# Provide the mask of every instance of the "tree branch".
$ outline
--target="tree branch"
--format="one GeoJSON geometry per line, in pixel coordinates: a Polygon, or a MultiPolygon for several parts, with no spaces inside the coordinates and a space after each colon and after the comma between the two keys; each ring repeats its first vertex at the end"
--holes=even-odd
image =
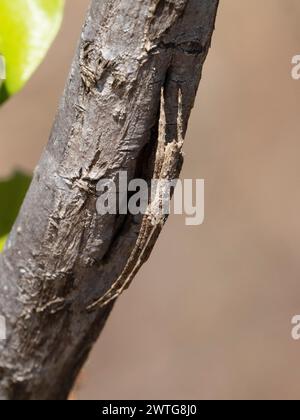
{"type": "Polygon", "coordinates": [[[0,399],[65,399],[102,328],[118,295],[130,282],[144,261],[148,258],[162,227],[162,222],[150,233],[151,225],[142,217],[111,215],[101,216],[96,213],[97,182],[104,178],[115,179],[120,171],[127,171],[129,180],[137,176],[148,181],[155,177],[177,178],[182,164],[181,135],[185,133],[201,75],[202,67],[210,45],[219,0],[93,0],[83,30],[80,42],[49,141],[34,175],[34,179],[0,261],[0,313],[6,316],[8,339],[0,343],[0,399]]]}

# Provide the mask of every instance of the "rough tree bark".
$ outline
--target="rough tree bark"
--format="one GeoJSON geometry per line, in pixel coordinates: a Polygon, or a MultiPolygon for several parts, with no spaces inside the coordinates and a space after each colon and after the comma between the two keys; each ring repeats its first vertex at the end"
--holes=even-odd
{"type": "Polygon", "coordinates": [[[94,342],[98,336],[112,308],[115,299],[130,282],[141,265],[148,257],[165,220],[153,226],[150,202],[147,217],[139,217],[116,215],[99,216],[96,211],[97,183],[102,178],[115,179],[119,171],[127,171],[129,179],[139,177],[149,181],[152,177],[177,178],[182,162],[182,143],[200,79],[203,64],[210,46],[219,0],[93,0],[83,30],[79,45],[49,141],[34,175],[34,179],[0,261],[0,313],[6,316],[8,339],[0,343],[0,399],[16,400],[65,399],[94,342]]]}

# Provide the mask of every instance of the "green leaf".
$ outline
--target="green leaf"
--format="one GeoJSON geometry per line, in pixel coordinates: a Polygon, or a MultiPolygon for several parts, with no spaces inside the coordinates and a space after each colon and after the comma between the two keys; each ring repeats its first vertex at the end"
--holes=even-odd
{"type": "Polygon", "coordinates": [[[6,79],[2,84],[0,91],[0,104],[5,101],[8,97],[17,92],[21,89],[31,76],[44,57],[48,49],[55,37],[60,26],[63,14],[64,0],[0,0],[0,53],[4,58],[6,66],[6,79]]]}
{"type": "Polygon", "coordinates": [[[5,236],[1,238],[0,239],[0,252],[2,252],[5,245],[5,244],[7,237],[5,236]]]}
{"type": "Polygon", "coordinates": [[[5,180],[0,180],[0,252],[1,252],[5,243],[6,238],[12,227],[16,219],[25,196],[28,189],[31,181],[31,177],[24,174],[20,172],[16,172],[13,176],[5,180]]]}

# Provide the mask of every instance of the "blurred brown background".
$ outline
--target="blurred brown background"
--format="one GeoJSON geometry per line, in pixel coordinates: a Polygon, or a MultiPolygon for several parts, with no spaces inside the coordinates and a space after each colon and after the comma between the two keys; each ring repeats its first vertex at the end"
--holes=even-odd
{"type": "MultiPolygon", "coordinates": [[[[201,227],[185,227],[184,217],[172,217],[162,235],[151,259],[136,279],[130,290],[119,301],[83,373],[77,388],[78,399],[277,399],[300,398],[300,343],[291,340],[291,318],[300,312],[300,170],[299,166],[300,148],[299,133],[300,82],[293,81],[290,74],[292,56],[300,53],[300,0],[222,0],[220,6],[215,35],[204,73],[185,148],[186,158],[183,176],[187,178],[204,178],[206,182],[206,221],[201,227]]],[[[67,0],[67,9],[63,28],[46,60],[23,92],[9,102],[0,112],[0,174],[5,175],[17,166],[31,171],[37,162],[47,138],[81,28],[88,0],[67,0]]]]}

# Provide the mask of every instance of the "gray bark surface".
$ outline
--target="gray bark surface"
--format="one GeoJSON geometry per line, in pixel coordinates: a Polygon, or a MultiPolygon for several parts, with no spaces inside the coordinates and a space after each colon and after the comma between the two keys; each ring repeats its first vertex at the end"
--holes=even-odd
{"type": "Polygon", "coordinates": [[[103,327],[117,296],[130,282],[142,264],[148,257],[165,220],[153,232],[142,217],[115,215],[99,216],[96,211],[97,182],[103,178],[115,179],[119,171],[127,171],[129,179],[137,177],[147,180],[159,176],[170,178],[178,176],[182,164],[181,139],[185,132],[201,76],[202,67],[210,46],[219,0],[93,0],[85,22],[79,45],[59,108],[49,142],[35,172],[33,181],[0,261],[0,314],[6,317],[8,338],[0,343],[0,398],[6,400],[33,400],[66,399],[77,375],[103,327]]]}

